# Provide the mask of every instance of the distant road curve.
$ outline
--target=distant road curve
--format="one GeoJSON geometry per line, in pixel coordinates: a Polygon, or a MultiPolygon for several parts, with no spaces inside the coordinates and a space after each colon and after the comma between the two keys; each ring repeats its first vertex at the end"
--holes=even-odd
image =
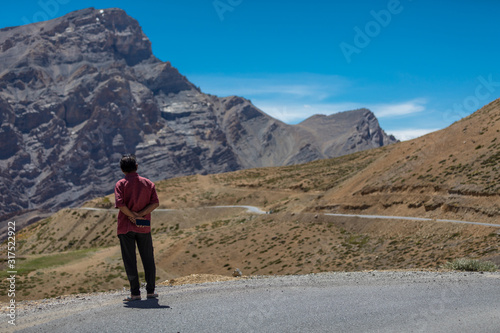
{"type": "Polygon", "coordinates": [[[462,221],[458,220],[440,219],[423,218],[417,217],[410,217],[392,216],[370,215],[343,214],[325,213],[324,215],[332,216],[347,217],[369,218],[374,219],[391,219],[402,220],[425,221],[431,221],[440,222],[455,223],[468,224],[485,226],[494,227],[499,227],[500,229],[500,224],[493,224],[477,222],[462,221]]]}
{"type": "MultiPolygon", "coordinates": [[[[345,214],[344,214],[328,213],[322,213],[326,216],[351,217],[374,219],[389,219],[400,220],[423,221],[430,221],[452,223],[457,223],[464,224],[485,226],[490,227],[496,227],[500,228],[500,224],[494,224],[478,222],[463,221],[459,220],[441,219],[437,219],[417,217],[392,216],[374,215],[345,214]]],[[[269,214],[265,211],[258,207],[245,205],[227,205],[225,206],[215,206],[199,207],[202,208],[243,208],[248,210],[246,211],[250,213],[261,214],[269,214]]],[[[76,209],[90,210],[94,211],[103,210],[109,211],[114,209],[97,208],[87,207],[81,207],[76,209]]],[[[154,211],[175,211],[175,209],[157,209],[154,211]]]]}
{"type": "MultiPolygon", "coordinates": [[[[250,213],[261,214],[267,214],[267,212],[262,210],[259,208],[254,206],[240,205],[229,205],[227,206],[217,206],[197,207],[200,208],[243,208],[248,210],[246,211],[250,213]]],[[[117,210],[114,208],[104,208],[82,207],[77,208],[78,209],[94,211],[108,211],[117,210]]],[[[158,208],[154,210],[160,212],[174,211],[178,210],[180,209],[163,209],[158,208]]]]}
{"type": "Polygon", "coordinates": [[[266,214],[269,212],[264,211],[257,207],[253,206],[239,205],[236,206],[230,205],[226,206],[212,206],[207,208],[242,208],[247,209],[247,212],[251,213],[262,214],[266,214]]]}

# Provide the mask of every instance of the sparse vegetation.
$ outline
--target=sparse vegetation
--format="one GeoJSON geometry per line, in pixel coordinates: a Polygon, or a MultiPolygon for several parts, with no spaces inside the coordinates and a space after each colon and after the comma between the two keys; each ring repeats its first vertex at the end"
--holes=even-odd
{"type": "Polygon", "coordinates": [[[463,271],[484,272],[494,272],[498,270],[498,266],[492,262],[488,261],[482,261],[475,259],[462,258],[460,259],[456,259],[450,262],[447,262],[443,267],[447,269],[463,271]]]}
{"type": "MultiPolygon", "coordinates": [[[[70,263],[78,260],[88,255],[91,252],[96,250],[94,248],[89,250],[82,250],[63,253],[54,254],[34,257],[30,259],[20,260],[18,258],[16,268],[18,275],[26,275],[33,271],[40,271],[44,269],[52,267],[70,263]]],[[[0,271],[0,279],[6,277],[8,272],[0,271]]]]}
{"type": "MultiPolygon", "coordinates": [[[[498,124],[488,124],[488,131],[480,116],[454,123],[446,136],[431,134],[423,138],[337,158],[284,167],[247,170],[208,176],[190,176],[161,181],[156,184],[162,207],[180,210],[167,212],[153,212],[153,233],[159,278],[163,280],[198,273],[229,274],[234,267],[243,268],[243,274],[301,274],[325,271],[339,271],[395,269],[434,269],[441,268],[486,271],[484,261],[499,257],[497,230],[487,227],[415,221],[373,220],[325,216],[325,212],[429,217],[497,223],[500,213],[500,166],[500,151],[498,124]],[[249,214],[243,209],[211,209],[202,207],[213,205],[253,205],[273,213],[264,215],[249,214]],[[467,266],[455,257],[476,258],[467,266]]],[[[18,297],[29,299],[63,293],[85,292],[127,286],[116,237],[116,211],[85,211],[77,209],[64,209],[49,218],[34,224],[17,233],[16,254],[19,258],[19,267],[26,264],[18,279],[23,292],[18,297]],[[66,258],[66,254],[88,251],[92,248],[100,249],[78,259],[66,258]],[[52,283],[57,277],[59,285],[52,283]]],[[[88,206],[112,207],[111,197],[96,198],[88,206]]]]}

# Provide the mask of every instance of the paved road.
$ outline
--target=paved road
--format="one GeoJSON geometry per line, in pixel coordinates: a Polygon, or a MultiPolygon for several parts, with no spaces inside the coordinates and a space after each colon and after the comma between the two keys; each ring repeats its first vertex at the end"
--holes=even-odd
{"type": "MultiPolygon", "coordinates": [[[[52,305],[44,305],[18,314],[18,332],[184,332],[413,332],[498,332],[500,325],[500,273],[378,272],[358,272],[354,273],[326,273],[310,275],[246,279],[217,283],[158,288],[160,300],[144,300],[126,304],[121,301],[125,293],[110,293],[88,296],[83,299],[63,299],[52,305]]],[[[1,315],[0,331],[7,319],[1,315]]]]}
{"type": "Polygon", "coordinates": [[[500,224],[493,224],[477,222],[473,222],[457,220],[443,219],[436,219],[416,217],[410,217],[392,216],[370,215],[343,214],[325,213],[324,215],[332,216],[349,217],[353,217],[373,219],[389,219],[402,220],[425,221],[431,221],[440,222],[455,223],[468,224],[485,226],[494,227],[499,227],[500,229],[500,224]]]}
{"type": "Polygon", "coordinates": [[[268,213],[264,211],[259,208],[254,206],[240,205],[232,205],[228,206],[214,206],[209,208],[243,208],[247,210],[247,212],[251,213],[260,214],[266,214],[268,213]]]}
{"type": "MultiPolygon", "coordinates": [[[[217,206],[197,207],[201,209],[206,208],[242,208],[246,209],[249,213],[264,214],[268,213],[255,206],[239,205],[230,205],[226,206],[217,206]]],[[[115,211],[118,209],[112,208],[102,208],[84,207],[80,207],[74,209],[78,209],[94,211],[115,211]]],[[[176,209],[162,209],[158,208],[154,210],[156,211],[154,212],[161,212],[176,211],[176,209]]]]}
{"type": "MultiPolygon", "coordinates": [[[[500,224],[494,224],[478,222],[463,221],[459,220],[441,219],[437,219],[417,217],[392,216],[374,215],[343,214],[332,213],[324,213],[323,215],[329,216],[348,217],[364,218],[373,219],[386,219],[401,220],[424,221],[430,221],[450,223],[456,223],[465,224],[486,226],[491,227],[499,227],[500,229],[500,224]]],[[[259,208],[259,207],[243,205],[232,205],[230,206],[219,206],[199,207],[202,208],[242,208],[247,209],[248,213],[263,214],[268,214],[264,211],[259,208]]],[[[116,210],[114,209],[92,208],[87,207],[83,207],[78,209],[89,210],[116,210]]],[[[157,209],[154,211],[174,211],[174,209],[157,209]]]]}

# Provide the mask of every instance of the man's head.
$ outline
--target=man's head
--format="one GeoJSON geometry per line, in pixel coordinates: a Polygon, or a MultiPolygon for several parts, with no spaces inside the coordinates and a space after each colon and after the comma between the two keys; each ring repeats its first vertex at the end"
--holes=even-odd
{"type": "Polygon", "coordinates": [[[137,171],[138,164],[137,166],[137,164],[135,155],[129,154],[122,156],[120,163],[121,170],[125,173],[128,173],[137,171]]]}

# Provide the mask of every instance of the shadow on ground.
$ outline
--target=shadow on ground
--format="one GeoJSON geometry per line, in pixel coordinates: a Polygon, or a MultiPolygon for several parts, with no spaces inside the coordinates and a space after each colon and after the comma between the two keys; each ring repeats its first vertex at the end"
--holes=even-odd
{"type": "Polygon", "coordinates": [[[170,309],[171,307],[167,305],[160,305],[158,299],[147,299],[145,300],[139,300],[124,302],[124,307],[127,308],[151,309],[156,309],[163,308],[170,309]]]}

